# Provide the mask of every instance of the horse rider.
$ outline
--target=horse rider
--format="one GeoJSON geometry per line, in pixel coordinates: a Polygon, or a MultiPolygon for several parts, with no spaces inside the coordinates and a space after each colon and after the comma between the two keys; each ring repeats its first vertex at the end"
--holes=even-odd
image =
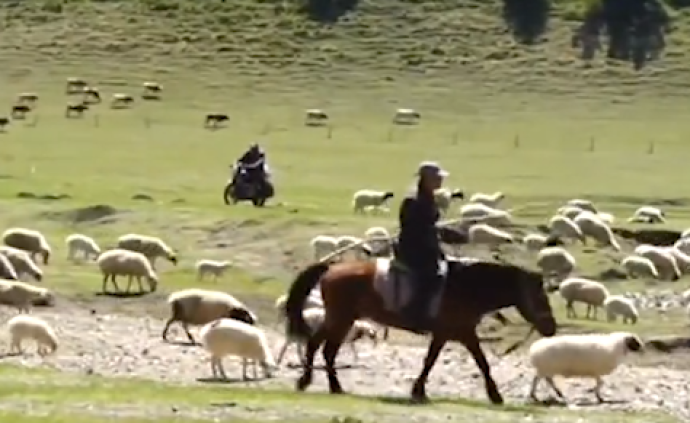
{"type": "Polygon", "coordinates": [[[402,314],[408,328],[418,332],[424,332],[430,330],[431,319],[430,314],[430,302],[443,286],[447,266],[439,238],[436,224],[440,216],[438,208],[435,201],[434,192],[443,185],[444,178],[450,174],[441,168],[436,162],[426,161],[420,164],[417,172],[418,180],[416,189],[404,199],[400,207],[399,217],[400,229],[397,245],[396,258],[412,271],[415,285],[411,302],[403,307],[402,314]]]}
{"type": "Polygon", "coordinates": [[[248,182],[253,183],[259,183],[264,182],[267,176],[268,172],[265,153],[258,143],[253,143],[249,148],[237,162],[237,174],[244,170],[248,178],[248,182]]]}

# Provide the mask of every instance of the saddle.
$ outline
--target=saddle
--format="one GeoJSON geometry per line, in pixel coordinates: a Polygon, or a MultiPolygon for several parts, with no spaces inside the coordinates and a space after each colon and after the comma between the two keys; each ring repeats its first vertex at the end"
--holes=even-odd
{"type": "MultiPolygon", "coordinates": [[[[395,259],[387,258],[376,258],[376,274],[374,284],[375,289],[381,296],[384,302],[385,309],[390,312],[397,313],[410,302],[415,294],[415,290],[418,285],[416,277],[413,271],[403,263],[395,259]]],[[[430,315],[435,316],[440,306],[442,296],[444,289],[442,288],[436,292],[431,300],[430,309],[430,315]]]]}

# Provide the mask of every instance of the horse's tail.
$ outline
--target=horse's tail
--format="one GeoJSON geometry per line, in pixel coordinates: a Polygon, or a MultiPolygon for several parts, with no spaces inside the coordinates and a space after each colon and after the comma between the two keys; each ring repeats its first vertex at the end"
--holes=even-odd
{"type": "Polygon", "coordinates": [[[314,287],[318,284],[322,276],[328,271],[330,264],[326,263],[317,263],[309,266],[299,274],[291,286],[288,295],[286,303],[285,310],[287,321],[287,332],[288,336],[300,339],[308,338],[311,334],[311,330],[309,326],[305,321],[303,315],[304,304],[314,287]]]}

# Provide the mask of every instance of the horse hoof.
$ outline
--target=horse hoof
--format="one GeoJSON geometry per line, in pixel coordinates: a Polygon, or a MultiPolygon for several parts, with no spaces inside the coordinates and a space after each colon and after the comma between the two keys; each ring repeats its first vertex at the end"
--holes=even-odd
{"type": "Polygon", "coordinates": [[[303,375],[303,376],[299,378],[296,384],[296,389],[299,391],[303,391],[310,385],[311,381],[311,377],[307,375],[303,375]]]}
{"type": "Polygon", "coordinates": [[[425,404],[429,403],[429,399],[426,395],[425,393],[413,393],[411,397],[411,402],[414,404],[425,404]]]}
{"type": "Polygon", "coordinates": [[[490,394],[490,398],[491,402],[495,405],[503,405],[504,403],[504,401],[501,395],[497,392],[490,394]]]}

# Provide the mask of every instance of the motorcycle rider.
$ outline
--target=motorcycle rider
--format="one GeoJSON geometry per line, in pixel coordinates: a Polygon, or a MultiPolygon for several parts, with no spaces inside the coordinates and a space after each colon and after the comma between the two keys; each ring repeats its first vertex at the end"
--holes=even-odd
{"type": "Polygon", "coordinates": [[[264,150],[260,147],[258,143],[253,143],[249,148],[236,163],[237,168],[235,177],[245,172],[247,182],[253,184],[260,184],[266,181],[268,170],[266,162],[266,156],[264,150]]]}
{"type": "Polygon", "coordinates": [[[440,216],[438,208],[435,201],[434,192],[442,186],[444,179],[449,173],[441,168],[436,162],[426,161],[420,164],[417,173],[418,178],[416,190],[406,197],[401,204],[399,216],[400,232],[398,237],[396,258],[412,271],[415,285],[413,290],[414,294],[410,303],[403,307],[402,316],[410,329],[421,333],[430,330],[431,321],[430,314],[430,302],[438,291],[443,287],[445,277],[444,273],[447,268],[444,254],[441,247],[436,224],[440,216]]]}

